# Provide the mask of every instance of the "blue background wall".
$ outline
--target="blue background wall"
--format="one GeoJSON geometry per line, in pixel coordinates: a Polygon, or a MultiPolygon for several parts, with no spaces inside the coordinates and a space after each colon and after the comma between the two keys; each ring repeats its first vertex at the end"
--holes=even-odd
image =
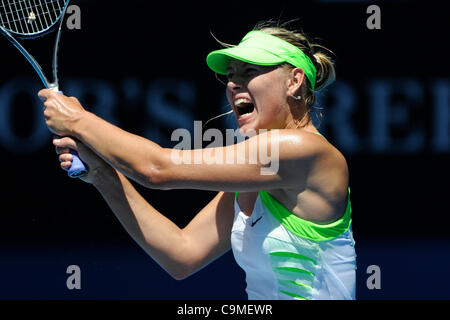
{"type": "MultiPolygon", "coordinates": [[[[421,4],[411,1],[304,1],[291,4],[277,2],[267,6],[257,2],[215,4],[206,12],[204,5],[191,3],[158,5],[144,1],[129,1],[127,9],[106,1],[72,1],[81,8],[81,30],[64,30],[60,53],[61,88],[66,94],[76,96],[92,111],[125,129],[154,140],[165,147],[174,146],[170,133],[177,128],[193,129],[193,120],[205,121],[227,110],[223,87],[206,66],[205,56],[218,46],[209,31],[224,42],[235,43],[260,20],[301,18],[294,26],[319,39],[336,54],[337,82],[318,94],[318,103],[325,113],[320,129],[345,155],[349,164],[353,211],[353,229],[357,243],[358,265],[357,297],[361,299],[450,299],[449,250],[450,243],[447,176],[450,147],[450,83],[446,40],[449,24],[445,10],[432,1],[421,4]],[[381,7],[381,30],[368,30],[366,7],[375,3],[381,7]],[[369,265],[378,265],[381,271],[381,290],[369,290],[366,285],[369,265]]],[[[0,283],[0,299],[245,299],[244,275],[229,252],[185,281],[174,281],[131,240],[94,188],[69,178],[61,171],[41,115],[42,106],[35,93],[42,87],[31,68],[7,41],[0,38],[0,151],[3,172],[1,180],[0,283]],[[66,268],[73,264],[80,266],[82,274],[82,290],[68,290],[66,268]]],[[[214,193],[188,190],[165,191],[147,190],[137,186],[144,196],[157,208],[182,228],[213,197],[214,193]]],[[[26,45],[47,68],[49,57],[44,44],[36,45],[26,40],[26,45]]],[[[233,118],[226,117],[209,123],[208,128],[235,128],[233,118]]]]}

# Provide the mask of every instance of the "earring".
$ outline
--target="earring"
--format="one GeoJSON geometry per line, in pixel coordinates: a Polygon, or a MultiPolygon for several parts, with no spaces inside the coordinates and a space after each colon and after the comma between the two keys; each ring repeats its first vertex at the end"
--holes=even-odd
{"type": "Polygon", "coordinates": [[[300,96],[302,95],[297,95],[299,96],[292,96],[293,98],[299,101],[299,99],[300,101],[302,97],[300,96]]]}

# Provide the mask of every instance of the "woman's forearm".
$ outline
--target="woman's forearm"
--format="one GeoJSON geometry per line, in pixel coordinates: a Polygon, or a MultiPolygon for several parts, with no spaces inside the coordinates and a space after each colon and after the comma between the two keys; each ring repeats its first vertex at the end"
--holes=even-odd
{"type": "Polygon", "coordinates": [[[147,187],[153,187],[155,182],[156,177],[155,173],[161,165],[163,157],[162,157],[164,149],[157,144],[149,140],[125,131],[102,119],[90,112],[86,112],[84,117],[77,124],[73,129],[73,135],[82,142],[87,145],[112,166],[128,177],[147,187]]]}
{"type": "Polygon", "coordinates": [[[140,246],[162,267],[175,278],[184,278],[189,272],[189,250],[186,248],[187,242],[183,235],[183,230],[152,207],[135,189],[127,178],[120,173],[111,169],[110,172],[99,173],[95,181],[94,185],[99,191],[125,229],[140,246]]]}

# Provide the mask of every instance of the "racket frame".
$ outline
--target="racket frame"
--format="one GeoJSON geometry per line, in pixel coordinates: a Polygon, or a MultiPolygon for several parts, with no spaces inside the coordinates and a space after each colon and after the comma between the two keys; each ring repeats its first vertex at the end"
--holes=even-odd
{"type": "Polygon", "coordinates": [[[0,25],[0,31],[22,54],[32,66],[38,75],[45,87],[59,92],[59,82],[57,73],[58,63],[58,53],[62,27],[63,22],[66,11],[69,4],[70,0],[67,0],[57,19],[48,27],[38,32],[30,33],[21,33],[10,30],[0,25]],[[53,50],[52,65],[52,82],[49,81],[45,75],[40,64],[36,60],[13,36],[14,35],[21,39],[31,39],[43,36],[48,33],[53,31],[53,27],[59,23],[59,24],[53,50]]]}
{"type": "MultiPolygon", "coordinates": [[[[58,65],[58,53],[63,21],[70,0],[66,0],[64,6],[56,20],[47,28],[39,32],[23,34],[15,32],[7,29],[0,24],[0,32],[17,48],[33,67],[46,88],[59,92],[59,82],[57,73],[58,65]],[[58,22],[59,24],[53,49],[52,70],[53,81],[49,82],[40,65],[32,55],[14,38],[12,34],[16,34],[18,38],[36,38],[44,35],[49,32],[53,31],[52,29],[58,22]]],[[[88,170],[75,151],[71,150],[73,156],[72,165],[68,172],[69,177],[74,178],[79,178],[87,174],[88,170]]]]}

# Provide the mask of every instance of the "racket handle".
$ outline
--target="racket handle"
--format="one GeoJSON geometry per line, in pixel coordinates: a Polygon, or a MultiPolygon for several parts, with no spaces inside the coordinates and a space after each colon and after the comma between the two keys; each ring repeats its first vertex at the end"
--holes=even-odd
{"type": "Polygon", "coordinates": [[[88,171],[85,165],[81,160],[78,155],[76,151],[71,149],[70,152],[72,155],[72,162],[71,166],[68,170],[68,176],[72,178],[78,178],[82,177],[88,173],[88,171]]]}
{"type": "MultiPolygon", "coordinates": [[[[79,157],[77,152],[74,150],[70,149],[70,153],[72,154],[72,162],[71,166],[68,170],[67,172],[69,177],[74,178],[80,178],[84,176],[88,173],[88,170],[86,166],[79,157]]],[[[55,88],[51,88],[56,91],[57,91],[62,94],[63,92],[58,90],[57,87],[55,88]]]]}

